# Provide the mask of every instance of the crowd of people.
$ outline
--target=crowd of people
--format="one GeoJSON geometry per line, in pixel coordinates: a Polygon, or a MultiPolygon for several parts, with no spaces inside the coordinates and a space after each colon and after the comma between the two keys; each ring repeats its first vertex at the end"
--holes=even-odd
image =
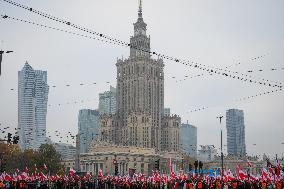
{"type": "Polygon", "coordinates": [[[79,176],[72,168],[68,175],[52,175],[34,172],[33,173],[16,171],[12,176],[4,172],[0,176],[0,188],[15,189],[30,189],[71,189],[75,188],[82,189],[208,189],[219,189],[223,188],[228,189],[234,188],[241,189],[284,189],[284,172],[277,173],[272,170],[263,169],[261,174],[256,176],[252,175],[241,170],[236,170],[236,175],[233,175],[230,170],[225,171],[222,178],[221,175],[201,175],[192,173],[186,174],[182,173],[176,174],[172,171],[171,175],[162,175],[157,171],[153,171],[152,175],[148,176],[141,174],[136,174],[123,176],[103,175],[102,170],[99,171],[98,175],[94,176],[90,173],[79,176]]]}

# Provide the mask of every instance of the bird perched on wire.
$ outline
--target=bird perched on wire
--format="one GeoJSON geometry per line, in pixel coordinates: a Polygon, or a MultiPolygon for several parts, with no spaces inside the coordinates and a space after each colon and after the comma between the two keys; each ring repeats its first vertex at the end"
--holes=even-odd
{"type": "Polygon", "coordinates": [[[11,53],[14,51],[6,51],[6,52],[2,50],[0,50],[0,77],[1,75],[1,69],[2,57],[4,53],[8,53],[6,54],[11,53]]]}

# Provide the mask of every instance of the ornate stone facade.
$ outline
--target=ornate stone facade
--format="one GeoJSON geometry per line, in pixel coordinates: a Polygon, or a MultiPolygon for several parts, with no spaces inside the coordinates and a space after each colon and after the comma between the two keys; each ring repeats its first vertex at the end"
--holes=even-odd
{"type": "Polygon", "coordinates": [[[96,141],[89,146],[88,153],[80,154],[80,171],[85,172],[89,171],[96,175],[97,175],[100,168],[103,172],[103,174],[114,174],[115,170],[114,159],[118,164],[118,172],[120,175],[124,175],[128,174],[131,169],[138,173],[142,173],[146,175],[152,175],[152,170],[155,170],[155,161],[159,160],[159,164],[160,172],[164,174],[170,174],[169,162],[171,162],[172,167],[174,171],[177,171],[182,160],[182,155],[172,152],[158,153],[152,148],[146,148],[130,146],[122,146],[113,144],[103,141],[96,141]]]}
{"type": "Polygon", "coordinates": [[[118,172],[122,175],[128,174],[129,169],[135,169],[136,172],[143,173],[147,175],[153,170],[154,160],[161,159],[161,156],[155,152],[155,150],[151,148],[146,148],[126,146],[120,146],[112,144],[107,142],[101,141],[97,141],[90,145],[88,153],[80,154],[80,170],[84,172],[87,171],[94,173],[92,174],[97,174],[100,168],[104,174],[114,174],[115,167],[114,166],[114,159],[116,159],[118,166],[118,172]]]}
{"type": "Polygon", "coordinates": [[[143,21],[141,0],[140,2],[137,21],[134,25],[134,35],[130,39],[130,56],[126,59],[118,59],[116,64],[117,70],[117,84],[116,99],[117,103],[116,114],[112,116],[103,115],[101,118],[101,137],[103,140],[112,142],[118,145],[129,146],[134,146],[148,148],[153,148],[158,151],[171,150],[178,151],[179,147],[179,142],[176,137],[180,135],[175,133],[171,134],[171,132],[177,132],[180,125],[180,118],[174,117],[165,117],[165,123],[175,123],[175,126],[163,126],[164,108],[164,64],[162,59],[153,59],[150,54],[150,37],[146,35],[147,24],[143,21]],[[167,147],[167,141],[173,138],[161,139],[164,137],[169,137],[174,136],[175,142],[167,147]],[[167,134],[161,135],[162,131],[167,134]],[[164,147],[160,147],[162,143],[164,147]]]}
{"type": "Polygon", "coordinates": [[[180,127],[181,119],[179,116],[175,115],[173,116],[164,116],[163,118],[163,122],[161,132],[161,150],[164,151],[179,151],[180,143],[180,127]]]}

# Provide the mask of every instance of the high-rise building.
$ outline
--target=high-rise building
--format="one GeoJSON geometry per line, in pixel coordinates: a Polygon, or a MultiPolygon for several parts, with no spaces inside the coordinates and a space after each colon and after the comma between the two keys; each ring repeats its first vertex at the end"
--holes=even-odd
{"type": "Polygon", "coordinates": [[[53,145],[55,149],[61,156],[61,158],[62,160],[75,159],[76,151],[76,147],[72,146],[71,144],[59,143],[53,143],[53,145]]]}
{"type": "Polygon", "coordinates": [[[179,140],[177,140],[177,144],[172,144],[178,147],[167,146],[165,142],[162,149],[161,147],[161,132],[163,128],[163,133],[167,133],[167,130],[175,132],[180,125],[180,118],[177,116],[171,117],[167,116],[167,121],[163,121],[164,111],[164,64],[162,58],[152,59],[150,51],[150,37],[146,35],[147,25],[144,21],[142,15],[142,5],[141,0],[139,2],[138,17],[137,21],[134,25],[134,35],[130,39],[130,56],[126,59],[118,59],[116,64],[117,70],[117,78],[116,97],[117,107],[115,115],[108,116],[104,115],[101,119],[102,132],[102,139],[117,144],[150,148],[154,148],[160,151],[167,150],[178,150],[179,146],[179,140]],[[163,123],[170,122],[174,124],[173,127],[169,123],[169,126],[162,126],[163,123]]]}
{"type": "Polygon", "coordinates": [[[226,118],[227,138],[227,150],[228,154],[238,156],[243,156],[246,154],[245,135],[244,113],[243,110],[234,109],[230,109],[226,111],[226,118]]]}
{"type": "Polygon", "coordinates": [[[92,141],[97,139],[100,133],[99,134],[100,129],[99,122],[99,111],[95,110],[85,109],[83,109],[79,111],[78,122],[78,126],[79,144],[80,153],[86,153],[88,149],[88,147],[92,141]]]}
{"type": "Polygon", "coordinates": [[[191,126],[188,122],[184,124],[181,124],[180,131],[180,136],[181,150],[190,156],[196,158],[197,156],[197,127],[196,127],[192,125],[191,126]]]}
{"type": "Polygon", "coordinates": [[[170,108],[164,108],[164,116],[170,116],[171,115],[170,108]]]}
{"type": "Polygon", "coordinates": [[[99,96],[99,111],[101,115],[105,114],[108,115],[112,115],[116,113],[116,89],[114,87],[110,86],[110,90],[108,91],[103,92],[105,93],[100,93],[99,96]]]}
{"type": "Polygon", "coordinates": [[[49,87],[47,83],[47,71],[35,70],[26,62],[22,70],[18,72],[18,130],[20,138],[20,145],[21,149],[39,149],[40,145],[46,143],[46,124],[47,106],[49,87]]]}

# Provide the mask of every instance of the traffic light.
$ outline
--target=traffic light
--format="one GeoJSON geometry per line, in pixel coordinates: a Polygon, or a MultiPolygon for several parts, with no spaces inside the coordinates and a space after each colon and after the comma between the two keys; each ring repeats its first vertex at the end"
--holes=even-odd
{"type": "Polygon", "coordinates": [[[7,143],[11,143],[12,139],[12,134],[10,133],[8,133],[7,143]]]}
{"type": "Polygon", "coordinates": [[[14,136],[13,139],[13,144],[18,144],[19,140],[19,136],[14,136]]]}
{"type": "Polygon", "coordinates": [[[155,161],[155,169],[158,170],[159,170],[159,167],[160,159],[159,159],[155,161]]]}

